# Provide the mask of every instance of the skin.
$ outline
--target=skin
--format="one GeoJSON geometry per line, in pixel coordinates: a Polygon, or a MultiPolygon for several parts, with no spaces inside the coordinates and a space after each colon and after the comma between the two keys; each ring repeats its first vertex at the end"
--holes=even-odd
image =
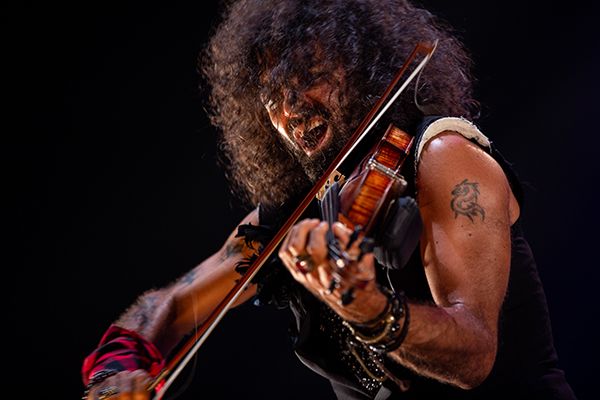
{"type": "MultiPolygon", "coordinates": [[[[498,164],[486,153],[455,132],[444,132],[431,141],[424,150],[418,169],[418,200],[424,228],[421,240],[421,256],[434,304],[426,305],[409,301],[411,320],[407,336],[401,347],[389,355],[392,359],[422,375],[466,389],[476,387],[489,375],[496,355],[498,316],[507,287],[510,262],[510,227],[518,217],[519,209],[505,176],[498,164]],[[485,213],[485,219],[478,212],[472,219],[452,209],[453,190],[464,181],[464,176],[469,176],[469,180],[478,183],[480,193],[476,203],[485,213]]],[[[325,256],[326,251],[324,235],[328,227],[314,220],[303,220],[293,230],[280,255],[293,276],[346,320],[364,322],[374,319],[383,309],[386,299],[372,284],[363,290],[356,290],[356,300],[348,307],[339,307],[340,289],[329,295],[326,290],[331,279],[325,256]],[[311,254],[318,267],[309,274],[302,274],[294,265],[293,256],[302,253],[311,254]]],[[[364,276],[374,276],[373,256],[363,257],[358,266],[364,276]]],[[[333,232],[345,243],[351,231],[337,224],[333,232]]]]}
{"type": "MultiPolygon", "coordinates": [[[[489,375],[496,356],[498,317],[507,286],[510,263],[510,226],[518,219],[519,207],[501,168],[492,157],[457,133],[448,131],[438,135],[425,146],[417,171],[418,202],[424,226],[421,242],[421,256],[434,304],[426,305],[409,302],[411,321],[406,339],[400,348],[389,355],[392,359],[422,375],[466,389],[476,387],[489,375]]],[[[328,291],[332,277],[327,255],[325,236],[328,226],[317,220],[303,220],[291,230],[279,253],[280,257],[294,278],[347,321],[364,322],[374,319],[385,308],[386,298],[376,287],[373,255],[364,256],[354,267],[354,273],[369,282],[365,288],[355,292],[356,299],[348,306],[340,306],[341,293],[347,287],[344,283],[332,293],[328,291]],[[309,253],[316,266],[310,273],[304,273],[295,266],[295,256],[309,253]]],[[[326,107],[336,107],[336,101],[330,94],[333,90],[325,83],[312,88],[303,95],[307,102],[317,102],[326,107]]],[[[282,136],[289,139],[290,135],[286,130],[286,118],[293,114],[293,109],[289,110],[284,92],[282,109],[268,110],[272,122],[282,136]]],[[[334,233],[344,248],[351,231],[336,223],[334,233]]],[[[357,248],[350,248],[349,253],[357,253],[357,248]]]]}
{"type": "Polygon", "coordinates": [[[510,261],[510,227],[519,217],[519,207],[501,168],[486,152],[457,134],[446,132],[432,140],[425,149],[418,169],[417,184],[419,206],[424,224],[424,230],[421,240],[421,254],[427,278],[435,304],[430,306],[411,304],[411,324],[406,342],[391,357],[421,374],[467,389],[477,386],[488,376],[493,365],[497,349],[497,333],[499,312],[507,289],[510,261]],[[479,185],[478,207],[485,211],[485,219],[478,213],[471,219],[454,211],[451,207],[453,197],[452,192],[466,177],[479,185]]]}
{"type": "MultiPolygon", "coordinates": [[[[233,287],[240,276],[235,270],[236,263],[252,255],[255,250],[247,246],[242,238],[234,237],[238,230],[234,230],[223,245],[217,252],[169,286],[161,289],[150,291],[144,294],[114,323],[126,329],[133,330],[149,341],[155,344],[162,354],[167,354],[189,332],[198,324],[204,321],[210,313],[233,287]]],[[[150,400],[151,393],[146,390],[150,378],[145,370],[132,371],[123,371],[94,386],[86,398],[90,400],[98,400],[99,393],[104,389],[112,387],[118,388],[119,393],[109,398],[113,400],[150,400]]],[[[256,293],[256,285],[251,285],[241,295],[236,302],[237,306],[249,299],[256,293]]],[[[258,213],[256,209],[243,219],[240,224],[258,224],[258,213]]]]}
{"type": "MultiPolygon", "coordinates": [[[[301,119],[301,115],[297,110],[313,107],[318,104],[330,109],[339,107],[338,95],[338,91],[333,87],[324,79],[318,79],[307,89],[299,93],[293,92],[287,89],[283,89],[282,94],[282,100],[280,103],[265,98],[261,99],[264,105],[272,124],[275,128],[282,139],[295,149],[300,151],[310,157],[312,157],[331,143],[334,135],[332,127],[328,126],[326,131],[318,146],[314,148],[307,148],[302,139],[303,133],[312,126],[326,121],[317,115],[313,116],[307,123],[298,125],[296,129],[289,129],[289,123],[297,119],[301,119]]],[[[336,79],[340,79],[340,72],[335,72],[336,79]]]]}
{"type": "MultiPolygon", "coordinates": [[[[455,132],[444,132],[430,141],[424,148],[417,172],[418,202],[424,226],[421,242],[421,255],[428,283],[434,300],[434,304],[419,304],[409,301],[411,320],[407,336],[401,347],[389,355],[392,359],[422,375],[466,389],[476,387],[489,375],[496,355],[498,317],[507,286],[510,261],[510,226],[518,219],[519,209],[502,169],[488,154],[455,132]]],[[[127,329],[134,330],[156,345],[166,355],[192,328],[201,323],[234,285],[239,276],[235,269],[235,264],[255,251],[235,236],[235,229],[220,250],[170,286],[145,293],[115,323],[127,329]]],[[[368,253],[351,266],[354,275],[368,282],[364,288],[356,290],[354,302],[345,307],[340,305],[341,292],[349,285],[345,282],[331,293],[327,290],[332,277],[327,255],[325,235],[329,227],[320,221],[308,218],[292,228],[280,249],[279,256],[294,278],[346,320],[360,322],[372,321],[385,307],[386,299],[376,286],[373,255],[368,253]],[[310,273],[303,273],[295,266],[294,257],[301,254],[310,254],[316,266],[310,273]]],[[[99,390],[115,385],[120,391],[110,399],[150,399],[146,388],[148,376],[144,371],[124,371],[93,387],[87,399],[97,399],[99,390]]],[[[263,100],[272,123],[279,135],[309,156],[314,153],[303,148],[297,141],[298,132],[288,132],[287,121],[295,115],[284,91],[282,104],[273,105],[263,100]]],[[[335,91],[325,82],[318,82],[299,95],[306,104],[316,104],[331,108],[337,105],[335,91]]],[[[333,231],[342,247],[346,246],[351,232],[340,224],[334,224],[333,231]]],[[[238,304],[250,299],[257,289],[252,285],[238,300],[238,304]]],[[[259,224],[257,211],[253,211],[241,223],[259,224]]],[[[358,255],[357,242],[347,250],[350,255],[358,255]]],[[[331,140],[328,136],[319,146],[324,147],[331,140]]]]}

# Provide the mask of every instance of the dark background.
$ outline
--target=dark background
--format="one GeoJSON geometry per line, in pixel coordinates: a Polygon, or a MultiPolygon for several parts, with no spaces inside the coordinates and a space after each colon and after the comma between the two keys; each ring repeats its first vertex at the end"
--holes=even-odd
{"type": "MultiPolygon", "coordinates": [[[[202,108],[203,92],[198,90],[196,60],[218,11],[215,3],[201,2],[155,6],[122,2],[118,7],[90,0],[83,5],[30,2],[4,9],[2,29],[5,107],[2,140],[4,201],[3,220],[10,237],[4,252],[4,284],[8,289],[3,362],[10,370],[9,380],[29,398],[79,398],[82,389],[79,373],[82,358],[93,349],[106,327],[144,290],[167,284],[216,250],[246,211],[230,196],[222,170],[216,166],[216,133],[209,125],[202,108]]],[[[598,334],[592,327],[597,313],[598,263],[596,259],[598,212],[598,101],[600,61],[597,9],[583,2],[432,0],[421,3],[452,23],[473,54],[478,79],[477,96],[485,106],[479,125],[511,159],[528,185],[523,220],[545,284],[560,361],[578,397],[591,399],[598,334]]],[[[247,305],[230,313],[199,352],[193,383],[180,399],[213,398],[332,398],[327,383],[303,367],[292,354],[286,335],[288,313],[247,305]]]]}

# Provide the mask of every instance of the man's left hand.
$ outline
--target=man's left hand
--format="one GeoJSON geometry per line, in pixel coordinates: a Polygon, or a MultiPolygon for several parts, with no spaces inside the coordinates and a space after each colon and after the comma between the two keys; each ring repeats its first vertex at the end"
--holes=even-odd
{"type": "Polygon", "coordinates": [[[373,320],[385,309],[387,300],[384,294],[378,289],[375,279],[374,257],[372,253],[361,254],[358,239],[347,248],[352,232],[341,223],[335,223],[332,228],[334,236],[338,241],[340,246],[351,258],[356,260],[346,267],[341,275],[329,258],[326,236],[329,226],[326,222],[322,222],[317,219],[305,219],[293,227],[284,241],[279,252],[279,256],[294,278],[310,291],[314,295],[330,307],[345,320],[355,322],[365,322],[373,320]],[[353,299],[348,305],[342,305],[342,295],[353,285],[353,299]],[[333,287],[331,282],[335,279],[339,279],[338,284],[333,287]],[[298,260],[304,260],[303,266],[298,265],[298,260]],[[362,282],[356,287],[353,282],[362,282]]]}

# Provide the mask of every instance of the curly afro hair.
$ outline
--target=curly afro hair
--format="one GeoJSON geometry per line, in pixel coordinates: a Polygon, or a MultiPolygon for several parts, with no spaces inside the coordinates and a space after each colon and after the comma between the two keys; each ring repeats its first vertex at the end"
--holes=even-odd
{"type": "MultiPolygon", "coordinates": [[[[343,70],[343,83],[340,88],[343,132],[354,127],[382,93],[417,42],[439,40],[437,51],[420,77],[416,103],[413,94],[407,94],[392,113],[395,124],[410,131],[426,114],[457,116],[473,119],[478,105],[472,97],[471,61],[466,52],[449,27],[429,12],[404,0],[239,0],[226,5],[221,23],[217,27],[201,59],[201,70],[210,88],[209,110],[212,123],[222,132],[220,145],[234,191],[253,205],[260,203],[275,206],[284,203],[295,190],[300,190],[311,182],[299,161],[292,157],[270,123],[266,110],[260,100],[261,95],[276,96],[285,85],[307,85],[314,77],[315,65],[321,71],[343,70]]],[[[329,78],[339,84],[332,73],[329,78]]]]}

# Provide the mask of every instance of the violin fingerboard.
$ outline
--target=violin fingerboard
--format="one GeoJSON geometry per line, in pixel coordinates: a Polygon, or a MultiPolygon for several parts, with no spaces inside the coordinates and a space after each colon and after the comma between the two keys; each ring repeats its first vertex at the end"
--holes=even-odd
{"type": "Polygon", "coordinates": [[[410,151],[413,143],[413,137],[399,128],[391,124],[390,125],[379,143],[373,157],[380,164],[397,172],[399,172],[410,151]]]}

